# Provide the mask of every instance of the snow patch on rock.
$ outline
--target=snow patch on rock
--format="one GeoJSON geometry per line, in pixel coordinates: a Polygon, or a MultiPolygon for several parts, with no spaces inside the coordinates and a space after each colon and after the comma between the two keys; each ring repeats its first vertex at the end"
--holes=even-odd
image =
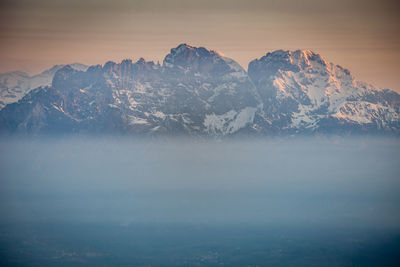
{"type": "Polygon", "coordinates": [[[216,135],[223,135],[232,134],[245,127],[249,124],[253,122],[255,114],[257,108],[251,107],[246,107],[238,112],[234,110],[231,110],[223,114],[218,115],[214,114],[207,114],[205,118],[203,123],[205,127],[207,132],[216,135]]]}

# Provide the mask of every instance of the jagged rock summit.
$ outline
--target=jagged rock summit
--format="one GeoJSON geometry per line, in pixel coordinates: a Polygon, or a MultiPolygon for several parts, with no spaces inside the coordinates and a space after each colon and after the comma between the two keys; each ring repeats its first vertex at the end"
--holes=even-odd
{"type": "Polygon", "coordinates": [[[275,125],[279,125],[280,130],[285,130],[289,132],[324,132],[328,133],[349,132],[398,132],[399,126],[399,94],[387,89],[381,90],[363,82],[357,81],[351,74],[349,70],[328,62],[321,56],[309,50],[286,51],[278,50],[250,62],[248,72],[251,79],[256,86],[264,104],[262,115],[265,119],[275,125]]]}
{"type": "Polygon", "coordinates": [[[142,58],[136,61],[124,60],[120,63],[108,62],[102,66],[98,65],[81,70],[67,65],[60,68],[52,75],[52,82],[27,92],[17,103],[9,103],[0,112],[0,128],[2,132],[34,134],[43,133],[91,133],[108,134],[114,133],[148,135],[156,134],[210,136],[300,134],[331,133],[358,134],[362,133],[399,135],[400,126],[400,95],[388,89],[381,90],[362,82],[356,81],[348,70],[328,62],[321,56],[309,50],[286,51],[278,50],[250,62],[247,73],[239,64],[217,52],[204,48],[182,44],[173,48],[164,59],[162,65],[147,61],[142,58]]]}
{"type": "MultiPolygon", "coordinates": [[[[47,86],[51,85],[52,80],[55,73],[66,65],[56,65],[49,69],[39,74],[31,76],[25,72],[17,71],[0,74],[0,110],[5,107],[5,105],[16,102],[24,96],[31,90],[41,86],[47,86]]],[[[70,64],[71,67],[78,70],[86,70],[87,66],[79,63],[70,64]]]]}

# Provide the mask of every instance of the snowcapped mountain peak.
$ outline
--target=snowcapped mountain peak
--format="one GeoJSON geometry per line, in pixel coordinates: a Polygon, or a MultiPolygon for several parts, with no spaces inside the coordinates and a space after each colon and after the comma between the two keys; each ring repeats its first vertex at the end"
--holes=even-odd
{"type": "Polygon", "coordinates": [[[323,57],[316,53],[310,50],[297,50],[293,52],[291,52],[293,62],[300,66],[303,66],[315,68],[326,68],[329,64],[323,57]]]}
{"type": "MultiPolygon", "coordinates": [[[[373,124],[382,119],[385,113],[386,124],[379,126],[383,128],[398,120],[398,110],[386,108],[388,101],[392,103],[396,97],[387,97],[376,88],[365,83],[356,81],[349,70],[329,62],[320,55],[309,50],[299,50],[291,51],[277,50],[251,62],[249,66],[249,75],[257,87],[264,100],[264,112],[271,114],[271,110],[279,110],[287,115],[278,117],[279,123],[285,124],[288,129],[305,128],[311,130],[322,129],[321,124],[325,127],[331,127],[339,122],[354,123],[359,125],[365,123],[373,124]],[[386,104],[379,104],[383,97],[386,104]],[[381,95],[380,100],[376,100],[377,95],[381,95]],[[272,107],[268,106],[273,103],[272,107]]],[[[273,117],[269,120],[277,119],[273,117]]]]}
{"type": "Polygon", "coordinates": [[[310,50],[276,50],[250,62],[248,72],[232,59],[216,51],[181,43],[165,57],[162,65],[140,58],[135,62],[127,58],[118,63],[110,61],[102,65],[91,66],[87,70],[71,65],[57,65],[42,74],[30,77],[22,73],[0,74],[1,96],[8,101],[16,101],[25,95],[18,103],[9,106],[7,101],[0,104],[7,105],[0,113],[0,130],[35,132],[44,132],[59,129],[63,131],[115,132],[157,134],[155,133],[207,135],[233,135],[239,133],[284,134],[307,133],[336,133],[385,132],[400,134],[400,94],[390,90],[379,90],[373,86],[356,80],[347,69],[329,62],[318,54],[310,50]],[[33,84],[39,84],[36,90],[27,89],[33,84]]]}
{"type": "Polygon", "coordinates": [[[168,74],[183,72],[186,74],[196,75],[217,76],[231,75],[232,74],[238,77],[247,76],[245,70],[237,63],[233,60],[224,56],[220,53],[213,50],[209,50],[203,47],[196,47],[185,44],[178,45],[178,47],[171,49],[171,53],[166,56],[163,62],[163,68],[168,74]]]}
{"type": "Polygon", "coordinates": [[[77,71],[69,65],[66,65],[59,69],[55,74],[53,78],[53,83],[54,85],[54,80],[60,81],[64,81],[64,80],[68,79],[70,74],[77,71]]]}
{"type": "Polygon", "coordinates": [[[88,68],[88,66],[80,63],[73,63],[71,64],[67,64],[69,65],[73,68],[80,71],[86,71],[88,68]]]}
{"type": "Polygon", "coordinates": [[[263,64],[267,63],[271,65],[276,65],[275,67],[276,69],[293,71],[296,72],[307,69],[310,71],[325,72],[329,70],[329,64],[323,57],[316,53],[310,50],[297,50],[293,51],[285,50],[277,50],[272,52],[268,52],[265,56],[259,59],[259,62],[262,62],[263,64]]]}
{"type": "MultiPolygon", "coordinates": [[[[0,74],[0,110],[7,104],[13,103],[19,100],[31,90],[41,86],[47,86],[51,85],[53,77],[55,73],[66,65],[54,65],[54,66],[46,70],[39,74],[31,76],[24,72],[18,71],[0,74]]],[[[68,64],[73,69],[84,71],[89,67],[79,63],[68,64]]]]}
{"type": "Polygon", "coordinates": [[[179,44],[176,48],[172,48],[170,54],[167,55],[164,60],[163,65],[170,68],[174,66],[183,67],[187,67],[197,62],[201,58],[208,58],[212,57],[214,53],[210,51],[203,47],[198,47],[200,48],[195,47],[185,44],[179,44]]]}
{"type": "Polygon", "coordinates": [[[183,44],[179,44],[176,48],[172,48],[171,51],[172,55],[174,53],[180,53],[186,50],[192,50],[196,48],[185,43],[181,43],[183,44]]]}

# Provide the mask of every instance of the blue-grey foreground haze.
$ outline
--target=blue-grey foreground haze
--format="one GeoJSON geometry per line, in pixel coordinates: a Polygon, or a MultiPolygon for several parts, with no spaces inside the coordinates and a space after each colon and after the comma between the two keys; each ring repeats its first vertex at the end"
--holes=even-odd
{"type": "Polygon", "coordinates": [[[53,138],[2,138],[0,148],[0,259],[3,266],[139,265],[192,266],[235,266],[294,265],[298,266],[345,265],[395,265],[399,263],[400,241],[400,141],[396,138],[341,137],[288,138],[271,138],[248,140],[151,139],[75,137],[53,138]]]}

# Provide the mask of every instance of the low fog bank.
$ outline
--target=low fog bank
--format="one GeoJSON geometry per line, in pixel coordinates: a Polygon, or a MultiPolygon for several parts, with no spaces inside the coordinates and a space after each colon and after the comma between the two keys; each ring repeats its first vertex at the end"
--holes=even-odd
{"type": "Polygon", "coordinates": [[[388,228],[400,229],[400,140],[396,138],[277,138],[258,140],[205,141],[182,139],[142,140],[123,138],[70,138],[30,139],[2,138],[0,144],[0,223],[19,222],[96,222],[126,225],[137,222],[186,223],[212,223],[291,224],[388,228]]]}

